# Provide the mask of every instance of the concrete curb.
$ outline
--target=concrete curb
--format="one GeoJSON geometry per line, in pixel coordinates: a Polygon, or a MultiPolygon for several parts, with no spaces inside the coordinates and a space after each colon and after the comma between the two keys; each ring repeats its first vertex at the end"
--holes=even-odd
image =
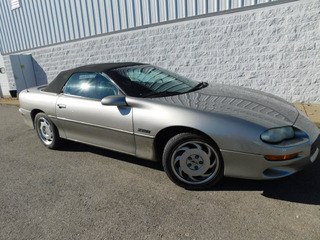
{"type": "Polygon", "coordinates": [[[19,107],[20,106],[18,98],[4,97],[6,98],[0,98],[0,105],[6,105],[15,106],[19,107]]]}
{"type": "Polygon", "coordinates": [[[317,127],[320,128],[320,104],[294,104],[297,108],[303,112],[309,117],[312,122],[314,122],[317,127]]]}
{"type": "Polygon", "coordinates": [[[0,102],[0,105],[6,105],[19,107],[20,106],[19,103],[6,103],[0,102]]]}

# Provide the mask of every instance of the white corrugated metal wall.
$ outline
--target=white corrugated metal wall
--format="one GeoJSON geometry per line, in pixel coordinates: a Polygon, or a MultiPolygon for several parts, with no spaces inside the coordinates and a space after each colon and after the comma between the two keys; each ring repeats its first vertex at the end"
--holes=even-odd
{"type": "Polygon", "coordinates": [[[0,0],[0,49],[2,54],[6,54],[72,40],[146,25],[173,20],[194,16],[264,3],[278,0],[20,0],[20,7],[11,10],[11,0],[0,0]]]}
{"type": "Polygon", "coordinates": [[[7,74],[5,72],[5,68],[3,58],[0,54],[0,68],[3,68],[4,69],[4,73],[0,72],[0,98],[4,96],[9,95],[9,85],[7,77],[7,74]]]}

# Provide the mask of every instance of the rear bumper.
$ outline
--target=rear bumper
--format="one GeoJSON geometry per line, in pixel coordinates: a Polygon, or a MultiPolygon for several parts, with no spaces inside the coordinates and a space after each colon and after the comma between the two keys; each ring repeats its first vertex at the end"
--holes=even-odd
{"type": "Polygon", "coordinates": [[[314,162],[320,160],[320,135],[312,145],[307,144],[302,152],[299,152],[299,154],[296,158],[288,160],[280,161],[270,161],[265,159],[264,155],[252,154],[237,152],[222,150],[221,151],[224,160],[225,176],[241,178],[252,179],[272,179],[284,177],[295,173],[303,169],[314,162]]]}
{"type": "Polygon", "coordinates": [[[19,112],[22,117],[24,121],[30,128],[34,128],[33,123],[31,116],[31,112],[22,108],[19,108],[19,112]]]}

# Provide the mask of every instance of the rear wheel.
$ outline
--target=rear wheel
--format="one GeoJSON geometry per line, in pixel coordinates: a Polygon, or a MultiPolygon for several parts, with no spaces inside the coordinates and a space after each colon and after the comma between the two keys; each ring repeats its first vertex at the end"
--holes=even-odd
{"type": "Polygon", "coordinates": [[[163,158],[163,166],[169,178],[178,185],[187,189],[205,189],[210,188],[218,182],[223,176],[223,162],[221,154],[217,146],[210,140],[198,135],[190,133],[181,133],[171,138],[167,143],[164,149],[163,158]]]}
{"type": "Polygon", "coordinates": [[[61,139],[59,136],[58,130],[46,114],[42,113],[38,113],[35,117],[34,123],[38,136],[42,142],[45,146],[51,149],[55,149],[59,147],[61,143],[61,139]]]}

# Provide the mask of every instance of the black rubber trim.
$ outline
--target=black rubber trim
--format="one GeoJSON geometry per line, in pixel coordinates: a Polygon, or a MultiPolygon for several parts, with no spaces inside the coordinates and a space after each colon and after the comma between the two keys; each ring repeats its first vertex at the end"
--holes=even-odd
{"type": "Polygon", "coordinates": [[[311,146],[311,156],[314,154],[317,148],[320,148],[320,134],[317,139],[315,141],[311,146]]]}
{"type": "Polygon", "coordinates": [[[128,62],[124,62],[122,63],[110,63],[96,64],[88,65],[76,68],[61,72],[51,83],[47,85],[47,87],[43,89],[43,91],[48,92],[57,93],[57,94],[61,93],[63,87],[73,73],[88,73],[86,72],[94,73],[101,73],[109,70],[112,69],[123,67],[139,65],[144,65],[141,63],[128,62]]]}

